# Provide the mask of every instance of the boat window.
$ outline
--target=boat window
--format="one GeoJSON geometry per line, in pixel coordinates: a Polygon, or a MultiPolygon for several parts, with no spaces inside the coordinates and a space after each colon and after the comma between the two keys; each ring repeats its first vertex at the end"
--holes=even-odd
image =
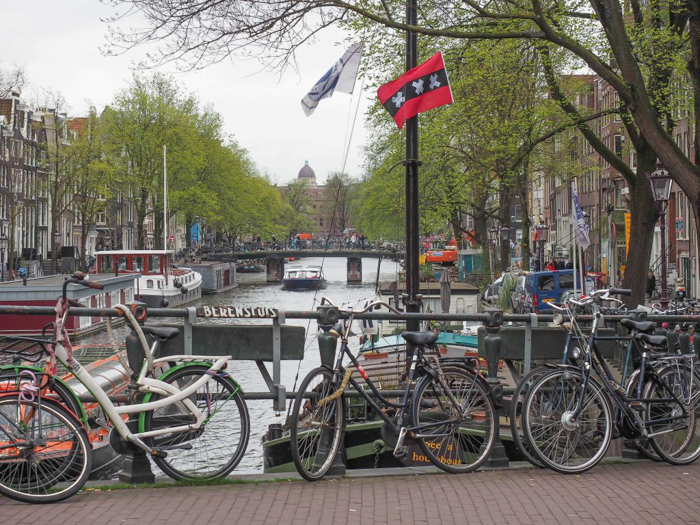
{"type": "Polygon", "coordinates": [[[154,287],[153,282],[154,281],[150,279],[148,280],[147,281],[147,288],[152,289],[154,287]]]}
{"type": "Polygon", "coordinates": [[[465,313],[465,303],[464,298],[460,297],[458,299],[457,297],[456,308],[456,312],[457,314],[461,314],[465,313]]]}
{"type": "Polygon", "coordinates": [[[118,258],[118,267],[119,271],[122,271],[127,270],[127,258],[123,256],[118,258]]]}
{"type": "Polygon", "coordinates": [[[139,256],[135,256],[133,257],[132,258],[132,270],[135,272],[140,272],[145,273],[144,258],[145,257],[139,256]]]}
{"type": "Polygon", "coordinates": [[[151,273],[162,273],[161,268],[161,263],[159,255],[153,255],[147,257],[148,261],[148,271],[151,273]]]}
{"type": "Polygon", "coordinates": [[[113,264],[113,256],[101,256],[100,258],[101,264],[100,269],[100,273],[110,273],[114,271],[113,264]]]}

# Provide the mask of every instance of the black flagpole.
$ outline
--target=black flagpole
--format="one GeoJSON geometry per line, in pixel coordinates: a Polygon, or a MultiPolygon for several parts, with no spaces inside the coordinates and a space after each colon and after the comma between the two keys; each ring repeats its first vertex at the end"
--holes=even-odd
{"type": "MultiPolygon", "coordinates": [[[[408,119],[406,123],[406,222],[406,288],[407,296],[403,299],[407,312],[420,312],[419,249],[418,180],[418,115],[408,119]]],[[[417,34],[409,28],[406,32],[406,67],[407,71],[417,66],[418,53],[417,44],[417,34]]],[[[417,26],[417,0],[407,0],[406,9],[406,22],[408,26],[417,26]]],[[[407,323],[407,331],[419,331],[419,321],[410,319],[407,323]]],[[[409,369],[412,349],[406,349],[406,371],[409,369]]]]}

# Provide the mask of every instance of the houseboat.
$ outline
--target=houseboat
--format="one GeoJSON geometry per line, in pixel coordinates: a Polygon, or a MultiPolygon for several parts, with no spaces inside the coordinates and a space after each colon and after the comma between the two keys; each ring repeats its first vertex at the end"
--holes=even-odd
{"type": "Polygon", "coordinates": [[[97,275],[107,274],[116,275],[132,275],[134,279],[135,297],[151,307],[176,307],[200,299],[202,292],[202,278],[200,274],[189,268],[179,267],[173,264],[174,252],[163,250],[117,250],[97,252],[97,275]]]}
{"type": "Polygon", "coordinates": [[[287,269],[282,280],[282,288],[286,290],[318,290],[326,287],[326,281],[321,266],[308,265],[306,266],[294,266],[287,269]]]}
{"type": "MultiPolygon", "coordinates": [[[[25,306],[42,306],[55,307],[67,275],[56,275],[31,279],[9,281],[0,284],[0,305],[25,306]]],[[[133,301],[135,297],[133,276],[125,274],[116,275],[102,274],[92,274],[89,279],[103,284],[103,290],[98,290],[71,283],[67,287],[67,297],[88,307],[99,308],[107,308],[119,303],[123,304],[133,301]]],[[[0,335],[40,335],[44,327],[55,320],[53,315],[43,316],[2,314],[0,318],[0,335]]],[[[69,334],[79,336],[104,328],[104,318],[98,317],[69,316],[66,320],[66,326],[69,334]]]]}

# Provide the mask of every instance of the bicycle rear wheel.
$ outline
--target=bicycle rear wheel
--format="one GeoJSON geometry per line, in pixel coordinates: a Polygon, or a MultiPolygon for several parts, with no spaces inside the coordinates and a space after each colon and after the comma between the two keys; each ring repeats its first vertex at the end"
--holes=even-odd
{"type": "Polygon", "coordinates": [[[292,412],[289,417],[291,453],[296,469],[302,477],[309,481],[319,480],[329,471],[340,448],[345,422],[342,396],[330,401],[326,399],[337,390],[339,385],[333,378],[333,372],[324,366],[311,371],[304,379],[295,398],[292,412]]]}
{"type": "Polygon", "coordinates": [[[524,435],[530,449],[544,465],[553,470],[563,473],[580,473],[593,467],[602,459],[611,441],[613,420],[611,407],[607,395],[593,378],[589,378],[587,387],[583,395],[582,410],[580,415],[574,420],[572,416],[578,405],[581,394],[582,375],[579,370],[555,370],[542,376],[532,387],[526,397],[523,409],[523,419],[524,435]]]}
{"type": "MultiPolygon", "coordinates": [[[[209,374],[209,380],[188,398],[198,407],[205,417],[203,424],[194,430],[172,432],[145,439],[147,445],[163,450],[168,457],[154,457],[154,461],[163,472],[173,479],[207,480],[225,477],[239,464],[247,447],[250,429],[249,414],[239,386],[226,373],[209,374]]],[[[145,432],[195,423],[195,417],[184,403],[180,401],[141,415],[145,432]]],[[[183,390],[209,372],[209,367],[202,365],[187,365],[163,376],[161,380],[183,390]]],[[[162,399],[158,394],[149,397],[144,402],[162,399]]]]}
{"type": "Polygon", "coordinates": [[[700,457],[700,380],[691,367],[679,367],[671,366],[660,372],[658,382],[650,381],[646,388],[644,397],[653,401],[648,403],[646,412],[647,430],[651,436],[648,441],[660,457],[665,461],[674,465],[684,465],[692,463],[700,457]],[[660,400],[654,403],[654,399],[660,400]]]}
{"type": "Polygon", "coordinates": [[[450,473],[470,472],[479,468],[489,456],[495,440],[496,424],[495,412],[488,388],[478,379],[475,373],[465,368],[445,366],[441,368],[444,375],[445,385],[434,376],[424,376],[416,387],[412,403],[412,414],[413,426],[417,428],[418,440],[424,453],[434,465],[450,473]]]}
{"type": "Polygon", "coordinates": [[[37,377],[39,385],[42,385],[41,394],[43,398],[48,398],[59,403],[67,408],[80,419],[84,414],[82,406],[76,396],[67,385],[62,382],[55,377],[50,377],[45,371],[32,367],[17,365],[19,366],[12,365],[5,367],[0,367],[0,394],[9,393],[19,393],[20,387],[22,380],[20,373],[25,370],[31,372],[37,377]]]}
{"type": "Polygon", "coordinates": [[[14,395],[0,397],[0,494],[19,501],[30,503],[51,503],[63,500],[75,494],[86,482],[91,470],[92,455],[88,439],[80,421],[60,404],[47,400],[25,401],[14,395]]]}

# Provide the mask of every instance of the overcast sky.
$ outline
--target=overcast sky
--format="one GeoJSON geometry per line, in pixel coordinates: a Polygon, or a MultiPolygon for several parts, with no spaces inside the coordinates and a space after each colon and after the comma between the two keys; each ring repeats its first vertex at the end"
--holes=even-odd
{"type": "MultiPolygon", "coordinates": [[[[298,57],[299,73],[289,69],[283,75],[260,72],[261,65],[253,61],[228,61],[194,73],[175,73],[175,77],[185,89],[195,94],[203,104],[211,103],[223,117],[226,132],[233,135],[242,147],[246,148],[260,169],[269,173],[273,180],[283,183],[295,178],[307,159],[321,183],[331,171],[340,171],[346,142],[358,96],[339,93],[321,102],[313,115],[305,117],[300,104],[302,97],[345,51],[341,33],[321,35],[322,39],[299,50],[298,57]]],[[[107,25],[99,19],[113,14],[113,10],[96,0],[3,0],[2,5],[3,29],[0,33],[0,68],[16,64],[24,67],[28,82],[23,95],[30,100],[44,87],[61,92],[69,104],[71,116],[85,115],[91,104],[100,110],[111,101],[115,92],[126,86],[132,74],[131,64],[141,58],[146,49],[115,57],[102,56],[99,48],[104,45],[107,25]]],[[[361,176],[361,148],[365,142],[364,111],[374,93],[363,93],[345,172],[353,176],[361,176]]],[[[174,74],[174,67],[159,70],[174,74]]]]}

